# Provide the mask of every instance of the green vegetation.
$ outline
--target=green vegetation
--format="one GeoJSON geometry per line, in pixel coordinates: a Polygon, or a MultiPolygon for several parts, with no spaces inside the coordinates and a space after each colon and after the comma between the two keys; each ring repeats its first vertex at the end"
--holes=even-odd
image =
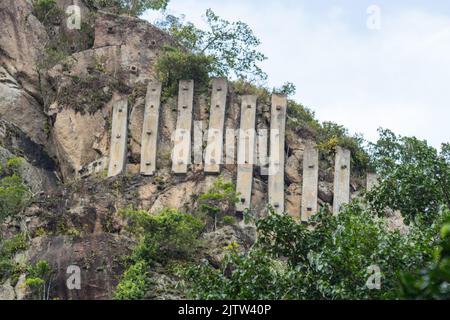
{"type": "Polygon", "coordinates": [[[167,91],[165,95],[170,96],[176,94],[177,82],[181,79],[194,79],[197,89],[203,89],[208,83],[209,77],[234,77],[239,79],[254,80],[266,79],[266,75],[258,66],[259,62],[265,60],[265,56],[255,49],[261,44],[247,24],[240,22],[230,22],[222,19],[209,9],[206,13],[207,29],[203,30],[197,28],[191,23],[186,23],[177,17],[169,15],[163,20],[159,22],[158,26],[167,31],[179,45],[164,49],[157,62],[156,70],[167,91]]]}
{"type": "Polygon", "coordinates": [[[212,58],[202,54],[197,54],[177,48],[165,46],[155,65],[155,69],[159,77],[164,82],[164,100],[176,95],[178,88],[178,83],[180,79],[193,79],[196,87],[202,89],[209,83],[209,75],[213,69],[212,64],[212,58]]]}
{"type": "Polygon", "coordinates": [[[139,300],[144,298],[147,291],[149,287],[150,283],[148,272],[148,266],[145,260],[138,260],[133,263],[124,273],[119,284],[118,285],[115,292],[114,297],[117,300],[139,300]]]}
{"type": "Polygon", "coordinates": [[[130,263],[116,290],[114,297],[121,300],[136,299],[143,299],[151,283],[148,273],[151,266],[155,265],[156,263],[166,265],[171,261],[184,260],[188,259],[195,251],[199,244],[199,237],[204,225],[197,219],[190,215],[180,213],[175,210],[166,209],[157,215],[151,215],[145,211],[136,211],[129,208],[122,211],[122,215],[128,219],[129,223],[129,230],[140,238],[139,244],[134,251],[130,258],[130,263]]]}
{"type": "Polygon", "coordinates": [[[51,267],[47,261],[38,261],[36,264],[28,266],[27,270],[27,274],[26,278],[25,283],[31,290],[32,297],[37,300],[50,300],[50,293],[52,288],[54,272],[51,267]]]}
{"type": "Polygon", "coordinates": [[[6,164],[6,168],[0,171],[0,222],[6,218],[15,215],[21,211],[29,198],[29,191],[23,182],[19,172],[23,159],[18,157],[13,157],[8,160],[6,164]]]}
{"type": "MultiPolygon", "coordinates": [[[[232,182],[226,181],[221,176],[215,180],[213,187],[205,193],[200,195],[197,200],[198,210],[208,218],[206,222],[209,225],[212,219],[213,229],[216,230],[218,219],[222,218],[226,215],[234,212],[235,205],[239,200],[239,199],[235,191],[235,186],[232,182]]],[[[227,220],[230,221],[228,217],[224,222],[227,220]]]]}
{"type": "Polygon", "coordinates": [[[104,10],[114,13],[119,14],[126,14],[134,16],[139,16],[147,10],[165,10],[170,0],[85,0],[86,5],[92,8],[104,10]]]}
{"type": "Polygon", "coordinates": [[[386,208],[400,211],[404,217],[406,222],[422,222],[431,224],[444,208],[450,208],[450,162],[448,156],[448,146],[444,145],[440,154],[434,147],[429,147],[425,141],[421,141],[413,137],[399,137],[389,130],[380,130],[380,138],[377,143],[372,145],[372,155],[376,169],[381,179],[382,183],[369,194],[368,198],[374,211],[383,216],[386,208]]]}
{"type": "Polygon", "coordinates": [[[28,248],[28,244],[27,237],[25,233],[21,233],[14,236],[9,239],[5,240],[0,239],[0,283],[6,279],[11,278],[13,284],[17,281],[19,276],[24,270],[24,266],[23,266],[13,261],[15,254],[28,248]]]}
{"type": "Polygon", "coordinates": [[[407,299],[425,299],[448,300],[450,299],[450,219],[450,212],[447,216],[446,222],[442,228],[441,233],[441,244],[435,252],[436,257],[432,264],[426,268],[422,270],[417,274],[405,273],[401,280],[401,284],[400,297],[407,299]]]}
{"type": "Polygon", "coordinates": [[[34,11],[34,14],[37,18],[40,21],[45,25],[47,25],[53,23],[58,18],[62,11],[58,8],[55,0],[32,0],[33,7],[34,11]]]}
{"type": "Polygon", "coordinates": [[[247,252],[240,252],[236,248],[230,251],[218,270],[207,263],[189,267],[183,271],[189,297],[197,299],[369,299],[394,298],[397,290],[399,272],[414,269],[430,260],[432,255],[431,244],[436,242],[431,228],[427,232],[414,227],[407,236],[403,236],[397,231],[389,231],[383,219],[374,216],[357,203],[347,207],[337,216],[333,216],[324,210],[314,218],[314,228],[299,224],[289,216],[279,215],[271,211],[268,217],[257,221],[258,239],[254,246],[247,252]],[[371,275],[367,268],[376,264],[381,270],[381,290],[371,290],[367,288],[366,283],[371,275]]]}

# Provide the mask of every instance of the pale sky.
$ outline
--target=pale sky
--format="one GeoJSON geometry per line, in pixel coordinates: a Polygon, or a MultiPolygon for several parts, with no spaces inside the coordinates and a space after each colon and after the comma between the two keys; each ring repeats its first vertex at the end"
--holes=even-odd
{"type": "MultiPolygon", "coordinates": [[[[219,16],[231,21],[241,20],[249,25],[262,42],[260,49],[269,59],[260,65],[269,76],[268,83],[269,87],[278,87],[289,80],[297,86],[296,100],[315,111],[318,119],[322,121],[333,121],[346,126],[353,133],[362,133],[367,140],[376,141],[378,127],[388,128],[401,135],[412,135],[425,140],[436,147],[450,139],[450,0],[382,0],[378,1],[352,0],[284,0],[274,1],[240,0],[170,0],[168,13],[178,15],[184,14],[188,20],[200,27],[204,26],[204,14],[209,7],[219,16]],[[380,20],[376,19],[374,12],[367,9],[374,5],[380,10],[380,20]],[[381,22],[377,30],[377,21],[381,22]]],[[[160,16],[157,12],[147,12],[143,17],[153,23],[160,16]]]]}

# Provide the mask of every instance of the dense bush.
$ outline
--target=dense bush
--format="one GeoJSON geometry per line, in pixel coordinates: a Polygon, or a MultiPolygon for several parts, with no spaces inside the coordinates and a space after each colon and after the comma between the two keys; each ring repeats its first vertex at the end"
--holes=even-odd
{"type": "Polygon", "coordinates": [[[389,130],[380,130],[380,138],[377,143],[371,146],[375,166],[381,181],[380,185],[367,195],[374,210],[380,214],[384,214],[386,208],[400,211],[405,218],[406,222],[416,221],[431,224],[440,213],[443,208],[450,208],[450,162],[445,144],[440,154],[435,148],[427,145],[426,141],[421,141],[413,137],[399,137],[389,130]]]}
{"type": "Polygon", "coordinates": [[[132,264],[124,273],[121,280],[116,289],[113,297],[117,300],[142,300],[145,296],[150,282],[148,275],[148,265],[145,261],[141,260],[132,264]]]}
{"type": "Polygon", "coordinates": [[[116,289],[115,298],[123,300],[134,299],[142,299],[147,291],[151,282],[148,273],[150,269],[155,263],[164,264],[174,260],[179,260],[188,259],[195,251],[199,244],[199,237],[204,225],[197,219],[191,215],[179,213],[175,210],[166,209],[156,215],[151,215],[145,211],[136,211],[129,208],[122,211],[123,216],[129,220],[129,230],[140,238],[139,243],[131,255],[129,265],[116,289]]]}
{"type": "Polygon", "coordinates": [[[204,88],[209,82],[209,75],[213,69],[212,63],[214,58],[201,54],[192,53],[183,49],[171,47],[165,47],[156,62],[155,69],[160,79],[164,85],[164,98],[168,98],[177,94],[178,90],[178,81],[183,79],[187,80],[194,79],[195,88],[200,89],[204,88]]]}
{"type": "Polygon", "coordinates": [[[14,166],[18,164],[14,162],[9,165],[8,169],[13,175],[8,175],[1,177],[0,173],[0,222],[7,217],[14,215],[20,212],[23,208],[27,201],[29,197],[29,193],[28,189],[23,182],[21,177],[14,170],[14,166]]]}
{"type": "Polygon", "coordinates": [[[135,16],[139,16],[147,10],[162,10],[166,8],[170,0],[86,0],[84,1],[89,7],[104,10],[118,14],[126,14],[135,16]]]}
{"type": "Polygon", "coordinates": [[[432,244],[436,241],[432,229],[425,231],[413,228],[408,236],[401,236],[398,231],[389,231],[383,219],[375,217],[359,204],[354,204],[344,209],[338,216],[333,216],[323,211],[314,218],[315,228],[296,223],[290,216],[278,215],[272,212],[268,217],[257,221],[258,241],[249,252],[231,251],[225,258],[219,270],[206,263],[188,268],[183,273],[189,296],[193,298],[208,299],[375,299],[395,297],[399,279],[399,272],[416,269],[431,259],[432,253],[432,244]],[[377,290],[369,290],[366,283],[371,275],[368,268],[373,265],[379,266],[381,273],[381,288],[377,290]]]}
{"type": "Polygon", "coordinates": [[[28,248],[28,243],[27,238],[25,233],[21,233],[9,239],[5,240],[0,239],[0,283],[4,280],[9,278],[13,278],[13,283],[18,277],[18,273],[21,271],[22,267],[14,261],[15,254],[28,248]]]}
{"type": "Polygon", "coordinates": [[[450,300],[450,210],[447,214],[446,221],[441,230],[441,237],[442,241],[436,252],[436,257],[432,264],[418,273],[419,274],[406,273],[402,276],[400,293],[400,297],[407,299],[427,299],[450,300]]]}

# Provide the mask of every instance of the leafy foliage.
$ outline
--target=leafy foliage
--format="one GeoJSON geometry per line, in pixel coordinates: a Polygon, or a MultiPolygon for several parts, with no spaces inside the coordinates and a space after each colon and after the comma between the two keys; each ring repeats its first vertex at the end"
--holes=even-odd
{"type": "Polygon", "coordinates": [[[126,14],[135,16],[139,16],[147,10],[162,10],[166,8],[170,0],[85,0],[86,4],[91,7],[108,11],[119,14],[126,14]]]}
{"type": "Polygon", "coordinates": [[[47,24],[52,23],[56,16],[57,17],[61,12],[62,11],[58,8],[55,0],[32,0],[33,7],[35,16],[44,24],[47,24]]]}
{"type": "Polygon", "coordinates": [[[213,71],[212,61],[213,63],[213,58],[200,53],[196,54],[182,49],[166,46],[164,48],[155,65],[155,69],[159,77],[164,84],[164,98],[169,98],[177,93],[178,85],[178,81],[181,79],[190,79],[194,80],[196,88],[203,88],[209,83],[209,74],[213,71]]]}
{"type": "Polygon", "coordinates": [[[49,300],[50,296],[50,292],[53,284],[53,280],[54,272],[51,267],[47,261],[39,261],[34,265],[30,265],[27,269],[27,275],[25,283],[31,290],[34,298],[40,300],[49,300]]]}
{"type": "Polygon", "coordinates": [[[418,274],[404,273],[401,279],[400,297],[408,299],[425,299],[450,300],[450,211],[448,211],[446,221],[441,230],[441,237],[442,241],[436,252],[436,259],[431,265],[420,271],[418,274]]]}
{"type": "Polygon", "coordinates": [[[398,231],[388,231],[384,221],[370,214],[362,205],[354,204],[344,209],[338,216],[333,216],[323,211],[315,217],[315,227],[313,228],[295,222],[291,217],[276,214],[272,210],[268,217],[257,221],[259,239],[249,252],[231,251],[224,259],[220,268],[216,269],[206,263],[188,268],[184,271],[189,296],[193,298],[206,299],[368,299],[391,298],[395,296],[398,283],[398,271],[410,270],[422,265],[431,258],[432,253],[429,245],[435,242],[431,229],[427,232],[413,228],[408,236],[401,236],[398,231]],[[381,290],[370,290],[365,286],[369,277],[368,268],[372,264],[381,268],[381,290]]]}
{"type": "Polygon", "coordinates": [[[202,30],[189,22],[184,22],[183,18],[167,15],[163,21],[158,22],[158,26],[168,32],[179,46],[166,47],[158,59],[156,66],[157,74],[167,88],[166,96],[175,95],[178,79],[195,79],[197,89],[203,89],[208,83],[209,77],[235,77],[240,79],[257,80],[266,79],[266,75],[258,66],[259,62],[265,60],[265,56],[255,49],[261,44],[247,24],[240,22],[230,22],[220,18],[210,9],[206,13],[207,30],[202,30]]]}
{"type": "Polygon", "coordinates": [[[246,79],[264,79],[268,76],[258,67],[257,63],[266,59],[264,55],[255,49],[260,45],[260,40],[256,37],[248,25],[240,21],[236,22],[230,22],[219,17],[209,8],[205,14],[207,30],[200,30],[191,23],[185,23],[181,18],[170,15],[166,16],[165,20],[158,23],[159,26],[170,33],[174,39],[184,47],[194,53],[208,56],[212,58],[212,67],[211,76],[220,76],[225,77],[233,75],[237,78],[246,79]]]}
{"type": "Polygon", "coordinates": [[[25,250],[28,248],[28,244],[27,237],[25,233],[21,233],[16,235],[9,239],[2,241],[0,238],[0,282],[8,278],[16,278],[19,276],[17,275],[21,270],[21,266],[14,261],[14,257],[17,252],[25,250]]]}
{"type": "Polygon", "coordinates": [[[144,298],[149,284],[148,273],[148,266],[146,262],[141,260],[133,264],[125,271],[119,284],[118,285],[114,294],[114,299],[119,300],[140,300],[144,298]]]}
{"type": "Polygon", "coordinates": [[[129,230],[140,237],[140,241],[130,258],[130,264],[117,287],[115,294],[115,298],[120,300],[137,299],[143,299],[151,282],[149,271],[150,267],[155,263],[165,264],[172,260],[180,260],[187,259],[195,251],[199,244],[199,236],[203,228],[203,224],[197,219],[191,215],[179,213],[175,210],[166,209],[157,215],[151,215],[145,211],[136,211],[130,208],[122,211],[123,216],[129,220],[129,230]]]}
{"type": "Polygon", "coordinates": [[[442,207],[450,208],[450,162],[448,156],[448,149],[444,146],[440,155],[436,149],[427,145],[426,141],[421,141],[413,137],[399,137],[389,130],[380,130],[380,138],[376,144],[372,145],[374,163],[382,183],[367,196],[374,210],[382,215],[387,207],[401,212],[407,222],[415,221],[431,224],[439,214],[442,207]]]}
{"type": "Polygon", "coordinates": [[[25,205],[28,198],[29,192],[26,186],[23,184],[22,179],[16,172],[11,176],[6,176],[0,179],[0,222],[7,217],[16,214],[21,211],[24,205],[25,205]]]}
{"type": "Polygon", "coordinates": [[[357,134],[352,136],[349,135],[348,131],[345,127],[332,122],[324,122],[318,132],[318,147],[323,153],[334,154],[336,146],[341,146],[351,151],[351,155],[352,165],[356,172],[363,172],[369,168],[370,158],[363,145],[365,141],[362,136],[357,134]]]}
{"type": "Polygon", "coordinates": [[[223,177],[220,177],[215,180],[213,187],[205,193],[200,195],[197,200],[200,212],[204,213],[213,220],[215,230],[217,226],[217,222],[218,218],[222,217],[228,213],[233,212],[235,204],[239,201],[239,199],[236,193],[234,184],[232,182],[223,180],[223,177]]]}

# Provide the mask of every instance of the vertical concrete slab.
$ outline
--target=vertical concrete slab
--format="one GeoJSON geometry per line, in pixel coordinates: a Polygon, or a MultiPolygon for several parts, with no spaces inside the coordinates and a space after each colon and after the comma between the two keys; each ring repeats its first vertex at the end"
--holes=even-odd
{"type": "Polygon", "coordinates": [[[157,146],[159,122],[160,101],[162,85],[160,82],[153,82],[148,85],[145,103],[145,107],[141,145],[141,174],[150,176],[154,174],[156,170],[156,162],[157,146]]]}
{"type": "Polygon", "coordinates": [[[257,131],[258,143],[257,142],[258,149],[258,164],[260,168],[260,173],[263,177],[268,175],[268,167],[269,163],[268,156],[267,150],[268,151],[269,130],[265,129],[261,129],[257,131]]]}
{"type": "Polygon", "coordinates": [[[317,214],[318,192],[318,188],[319,166],[318,162],[319,160],[319,154],[318,150],[313,142],[307,142],[306,145],[303,158],[303,176],[302,199],[301,220],[307,222],[312,215],[317,214]]]}
{"type": "Polygon", "coordinates": [[[249,209],[251,205],[251,198],[253,178],[253,165],[255,161],[255,148],[256,136],[255,132],[256,110],[257,97],[253,95],[249,95],[245,96],[242,96],[241,113],[241,118],[238,142],[238,159],[237,180],[236,191],[239,195],[239,201],[236,205],[236,212],[242,212],[246,209],[249,209]]]}
{"type": "Polygon", "coordinates": [[[335,162],[334,183],[334,193],[333,210],[333,214],[338,214],[340,209],[343,204],[348,204],[350,200],[350,168],[351,152],[348,150],[337,146],[335,162]]]}
{"type": "Polygon", "coordinates": [[[236,140],[236,132],[234,128],[226,128],[225,139],[225,164],[228,165],[235,165],[236,163],[235,158],[235,152],[236,146],[235,148],[236,140]]]}
{"type": "Polygon", "coordinates": [[[285,156],[285,124],[286,120],[287,98],[286,96],[276,95],[272,95],[271,125],[270,132],[270,146],[269,173],[268,181],[269,203],[277,213],[284,213],[284,178],[285,156]]]}
{"type": "Polygon", "coordinates": [[[191,163],[191,138],[193,110],[193,104],[194,80],[181,80],[179,83],[178,108],[178,114],[176,130],[174,136],[174,147],[172,155],[172,171],[176,174],[187,174],[188,165],[191,163]]]}
{"type": "Polygon", "coordinates": [[[205,164],[204,171],[207,173],[220,173],[221,165],[223,162],[223,149],[225,114],[228,87],[227,78],[219,78],[213,80],[210,114],[209,128],[208,131],[207,146],[205,152],[205,164]]]}
{"type": "Polygon", "coordinates": [[[127,133],[128,129],[127,125],[128,119],[128,99],[122,99],[114,102],[113,107],[112,127],[111,134],[110,159],[108,170],[108,176],[110,177],[115,176],[123,172],[125,168],[126,163],[127,151],[127,133]]]}
{"type": "Polygon", "coordinates": [[[204,139],[203,141],[204,136],[203,121],[194,121],[193,124],[193,138],[194,136],[193,151],[194,165],[200,166],[203,165],[203,145],[204,139]]]}
{"type": "Polygon", "coordinates": [[[366,180],[366,188],[367,192],[369,192],[378,185],[378,175],[375,173],[367,173],[366,180]]]}

